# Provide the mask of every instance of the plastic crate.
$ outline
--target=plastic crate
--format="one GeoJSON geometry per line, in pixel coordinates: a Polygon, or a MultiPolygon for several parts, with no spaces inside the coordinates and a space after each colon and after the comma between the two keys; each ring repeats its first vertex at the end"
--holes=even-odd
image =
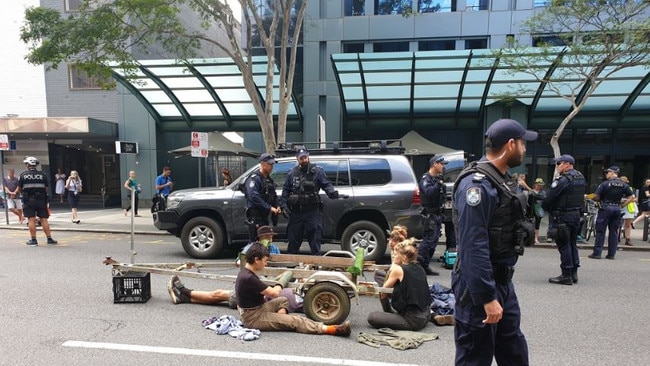
{"type": "Polygon", "coordinates": [[[140,272],[133,272],[129,271],[121,274],[113,274],[113,285],[114,303],[144,303],[148,301],[151,296],[151,290],[150,273],[140,272]]]}

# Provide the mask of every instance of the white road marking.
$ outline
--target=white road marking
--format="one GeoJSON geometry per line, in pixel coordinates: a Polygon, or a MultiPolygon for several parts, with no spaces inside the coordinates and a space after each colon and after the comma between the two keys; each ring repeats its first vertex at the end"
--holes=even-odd
{"type": "Polygon", "coordinates": [[[335,359],[277,354],[268,354],[226,351],[218,350],[209,350],[167,347],[160,347],[111,343],[75,341],[66,341],[61,345],[65,347],[83,348],[100,349],[154,353],[183,355],[213,357],[218,358],[227,358],[268,361],[292,362],[305,364],[309,363],[316,364],[342,365],[357,366],[416,366],[418,365],[377,362],[361,360],[335,359]]]}

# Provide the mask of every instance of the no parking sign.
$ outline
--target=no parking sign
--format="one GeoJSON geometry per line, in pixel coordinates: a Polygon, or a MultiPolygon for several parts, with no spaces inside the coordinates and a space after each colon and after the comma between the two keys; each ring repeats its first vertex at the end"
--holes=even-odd
{"type": "Polygon", "coordinates": [[[208,133],[204,132],[191,132],[191,156],[194,157],[204,157],[204,158],[208,156],[208,133]]]}

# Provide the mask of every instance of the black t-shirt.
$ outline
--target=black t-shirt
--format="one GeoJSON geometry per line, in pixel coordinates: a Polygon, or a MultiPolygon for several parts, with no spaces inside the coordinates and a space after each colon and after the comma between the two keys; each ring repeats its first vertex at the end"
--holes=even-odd
{"type": "Polygon", "coordinates": [[[264,304],[264,295],[261,294],[268,286],[260,280],[256,274],[244,266],[240,271],[236,279],[235,288],[237,304],[240,308],[252,308],[260,306],[264,304]]]}
{"type": "Polygon", "coordinates": [[[420,311],[424,311],[430,308],[431,300],[426,274],[420,264],[410,263],[406,265],[399,265],[403,268],[404,275],[403,279],[395,284],[392,296],[392,307],[399,313],[403,313],[410,308],[414,308],[420,311]]]}

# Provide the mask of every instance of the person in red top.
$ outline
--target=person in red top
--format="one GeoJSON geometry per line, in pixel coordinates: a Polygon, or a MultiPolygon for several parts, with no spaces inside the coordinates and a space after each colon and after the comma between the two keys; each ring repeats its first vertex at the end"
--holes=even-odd
{"type": "Polygon", "coordinates": [[[245,257],[246,264],[238,274],[235,285],[236,299],[242,323],[244,327],[270,331],[291,331],[310,334],[325,334],[348,337],[351,333],[350,322],[347,321],[339,325],[327,325],[296,314],[288,314],[289,304],[288,299],[279,295],[282,289],[281,285],[268,286],[256,274],[264,269],[270,256],[268,248],[257,242],[247,250],[245,257]],[[273,300],[265,301],[264,296],[269,296],[273,300]]]}

